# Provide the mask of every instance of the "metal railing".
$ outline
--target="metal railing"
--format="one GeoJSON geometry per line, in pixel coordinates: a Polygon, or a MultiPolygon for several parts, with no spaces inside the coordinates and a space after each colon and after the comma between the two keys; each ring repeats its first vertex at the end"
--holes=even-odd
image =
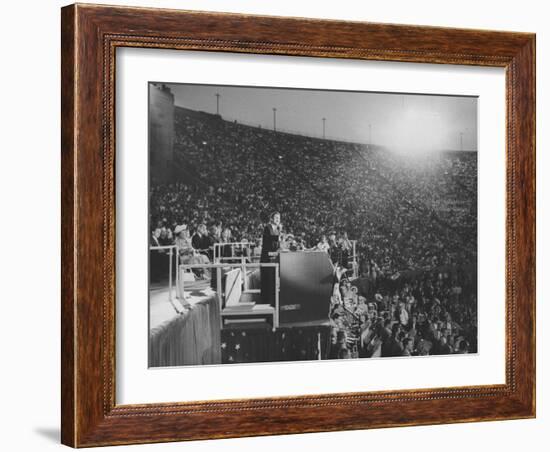
{"type": "MultiPolygon", "coordinates": [[[[275,305],[273,315],[273,327],[278,329],[279,323],[279,295],[280,285],[279,264],[275,263],[235,263],[185,264],[179,264],[177,275],[181,271],[191,271],[194,269],[208,269],[216,271],[216,290],[220,303],[220,309],[222,309],[224,297],[222,282],[223,278],[222,271],[224,270],[236,268],[241,270],[242,279],[244,288],[243,292],[261,293],[261,290],[246,290],[247,284],[246,270],[250,268],[274,268],[275,272],[275,305]]],[[[185,298],[185,279],[178,276],[179,298],[185,306],[187,302],[185,298]]],[[[225,300],[229,294],[225,293],[225,300]]]]}
{"type": "Polygon", "coordinates": [[[243,293],[261,293],[260,289],[248,289],[247,269],[275,268],[275,306],[273,316],[273,325],[276,329],[279,324],[279,291],[280,287],[279,264],[273,263],[246,262],[244,258],[238,263],[205,263],[201,264],[197,263],[187,264],[180,263],[179,248],[176,244],[167,246],[150,246],[148,250],[165,253],[169,261],[168,266],[168,297],[169,301],[173,306],[177,313],[181,312],[174,302],[174,291],[177,300],[184,306],[188,305],[185,295],[185,281],[180,273],[197,269],[208,269],[216,271],[216,291],[220,301],[220,310],[223,304],[224,297],[222,285],[222,271],[234,268],[241,269],[243,284],[243,293]],[[174,255],[175,257],[175,266],[176,270],[174,279],[173,273],[174,263],[174,255]]]}
{"type": "MultiPolygon", "coordinates": [[[[246,268],[260,257],[252,253],[252,250],[257,247],[255,243],[251,242],[231,242],[229,243],[215,243],[213,247],[214,264],[222,264],[233,267],[237,266],[241,267],[243,275],[246,276],[246,268]],[[222,256],[222,249],[226,246],[231,246],[232,254],[238,249],[247,250],[247,254],[242,254],[241,256],[222,256]],[[234,262],[237,260],[241,261],[238,263],[234,262]]],[[[175,257],[175,268],[180,269],[180,259],[179,246],[175,245],[157,246],[149,246],[150,251],[166,252],[169,262],[168,266],[169,280],[169,300],[173,302],[173,292],[175,291],[177,300],[183,298],[180,286],[180,272],[176,270],[174,283],[173,278],[174,255],[175,257]]],[[[350,257],[352,264],[353,277],[358,278],[358,268],[356,246],[357,240],[350,240],[352,247],[352,253],[350,257]]],[[[258,293],[260,290],[248,288],[248,279],[244,277],[244,292],[254,293],[258,293]]],[[[213,264],[203,264],[207,266],[213,264]]]]}
{"type": "MultiPolygon", "coordinates": [[[[240,267],[243,275],[244,289],[244,293],[259,293],[259,289],[249,289],[246,270],[253,267],[256,268],[260,267],[259,262],[253,262],[258,256],[252,254],[251,250],[257,247],[253,242],[231,242],[229,243],[215,243],[213,247],[213,252],[214,260],[213,264],[199,264],[202,265],[209,265],[213,268],[218,268],[213,265],[219,265],[233,268],[240,267]],[[233,255],[235,249],[248,250],[246,256],[244,253],[240,256],[222,256],[222,249],[226,246],[231,246],[233,255]],[[234,262],[237,260],[241,262],[234,262]]],[[[183,294],[180,282],[180,257],[179,248],[176,244],[164,246],[149,246],[150,251],[166,252],[169,262],[168,266],[169,292],[169,299],[172,303],[174,290],[176,294],[176,299],[183,299],[183,294]],[[174,255],[175,257],[175,268],[178,269],[175,273],[175,282],[173,281],[174,255]]],[[[353,278],[358,278],[358,268],[356,246],[357,240],[350,240],[352,247],[352,251],[350,258],[352,265],[353,278]]],[[[198,264],[187,264],[187,266],[192,265],[199,269],[198,264]]],[[[267,267],[273,265],[265,263],[261,265],[267,267]]]]}
{"type": "Polygon", "coordinates": [[[175,285],[176,294],[176,298],[179,298],[177,293],[178,287],[178,278],[179,276],[177,270],[175,277],[176,280],[174,285],[173,278],[173,263],[174,251],[176,251],[176,269],[179,260],[179,256],[178,247],[175,245],[170,245],[166,246],[150,246],[149,249],[151,251],[163,252],[167,255],[169,260],[168,269],[168,277],[169,281],[168,286],[168,291],[169,301],[173,306],[175,310],[179,313],[179,310],[174,303],[173,293],[175,285]]]}
{"type": "MultiPolygon", "coordinates": [[[[220,263],[225,261],[234,262],[237,260],[252,262],[260,257],[257,253],[253,255],[252,251],[257,248],[261,251],[261,246],[258,247],[254,242],[231,242],[227,243],[215,243],[213,249],[214,263],[220,263]],[[222,256],[222,251],[226,246],[230,246],[232,256],[222,256]],[[235,256],[235,251],[242,250],[247,250],[247,255],[235,256]]],[[[357,279],[358,275],[357,248],[357,240],[350,240],[352,247],[352,251],[349,257],[352,263],[353,276],[357,279]]]]}
{"type": "Polygon", "coordinates": [[[214,263],[219,263],[225,261],[238,260],[244,260],[249,259],[251,263],[255,258],[259,259],[259,255],[254,255],[253,250],[258,246],[253,242],[230,242],[226,243],[214,243],[213,248],[213,259],[214,263]],[[222,256],[223,251],[226,247],[230,247],[231,251],[231,256],[222,256]],[[241,256],[235,256],[237,250],[243,252],[246,250],[247,255],[242,254],[241,256]]]}

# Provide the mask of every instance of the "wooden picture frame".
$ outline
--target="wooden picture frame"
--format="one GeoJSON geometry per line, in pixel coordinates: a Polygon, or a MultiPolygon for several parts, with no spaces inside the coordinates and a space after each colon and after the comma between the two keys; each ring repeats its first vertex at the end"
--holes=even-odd
{"type": "Polygon", "coordinates": [[[82,5],[77,4],[62,8],[62,365],[62,443],[76,447],[204,439],[416,425],[526,418],[535,417],[535,38],[534,34],[306,19],[254,16],[155,9],[82,5]],[[375,60],[503,67],[506,71],[506,271],[506,333],[506,383],[501,385],[336,394],[308,396],[119,406],[115,402],[115,104],[115,50],[120,47],[135,47],[375,60]]]}

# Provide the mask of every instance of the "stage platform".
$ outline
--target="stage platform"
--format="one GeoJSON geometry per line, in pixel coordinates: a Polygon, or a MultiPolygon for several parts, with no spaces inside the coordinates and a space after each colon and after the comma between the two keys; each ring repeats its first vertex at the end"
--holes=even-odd
{"type": "Polygon", "coordinates": [[[227,364],[265,362],[298,361],[323,360],[330,356],[331,338],[331,326],[329,322],[320,322],[305,322],[284,324],[274,331],[269,324],[234,324],[226,326],[221,332],[222,363],[227,364]]]}
{"type": "Polygon", "coordinates": [[[185,287],[186,300],[190,304],[185,308],[176,298],[170,303],[166,286],[153,286],[150,291],[149,367],[158,367],[194,365],[316,360],[329,359],[331,344],[331,326],[328,320],[322,320],[287,323],[282,324],[274,331],[270,322],[262,321],[229,323],[221,328],[219,298],[207,281],[186,282],[185,287]]]}
{"type": "Polygon", "coordinates": [[[220,317],[220,309],[218,297],[206,281],[189,282],[186,288],[186,306],[182,305],[175,297],[171,303],[166,285],[160,285],[152,286],[150,290],[149,313],[149,367],[158,367],[192,365],[221,364],[220,317]]]}

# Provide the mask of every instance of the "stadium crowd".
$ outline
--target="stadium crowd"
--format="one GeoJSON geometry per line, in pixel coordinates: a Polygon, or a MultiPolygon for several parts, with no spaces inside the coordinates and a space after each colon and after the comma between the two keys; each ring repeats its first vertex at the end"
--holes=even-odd
{"type": "Polygon", "coordinates": [[[345,278],[337,283],[332,305],[331,317],[334,323],[331,358],[379,357],[468,353],[477,351],[477,306],[475,274],[467,269],[452,267],[446,269],[442,269],[402,276],[395,280],[382,280],[369,291],[364,291],[345,278]]]}
{"type": "Polygon", "coordinates": [[[351,264],[349,238],[356,240],[360,282],[350,282],[345,272],[337,283],[331,316],[334,325],[336,357],[463,353],[477,351],[477,310],[475,270],[477,243],[476,153],[441,153],[434,157],[415,161],[397,156],[377,147],[319,139],[277,132],[225,121],[219,116],[175,107],[175,166],[178,182],[151,185],[150,192],[151,245],[179,244],[180,252],[191,262],[205,262],[212,259],[211,248],[214,242],[244,241],[259,246],[266,214],[274,210],[281,212],[284,232],[294,237],[301,248],[317,247],[328,252],[339,269],[346,270],[351,264]]]}

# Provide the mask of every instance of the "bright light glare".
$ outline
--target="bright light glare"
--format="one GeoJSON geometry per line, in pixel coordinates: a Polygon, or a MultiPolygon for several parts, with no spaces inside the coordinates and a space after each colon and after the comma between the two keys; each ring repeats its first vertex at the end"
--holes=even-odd
{"type": "Polygon", "coordinates": [[[388,128],[393,132],[387,139],[387,145],[390,150],[397,153],[405,155],[414,156],[442,150],[442,145],[445,139],[445,133],[442,131],[449,127],[444,125],[440,115],[417,106],[414,108],[406,107],[396,113],[396,115],[388,128]]]}

